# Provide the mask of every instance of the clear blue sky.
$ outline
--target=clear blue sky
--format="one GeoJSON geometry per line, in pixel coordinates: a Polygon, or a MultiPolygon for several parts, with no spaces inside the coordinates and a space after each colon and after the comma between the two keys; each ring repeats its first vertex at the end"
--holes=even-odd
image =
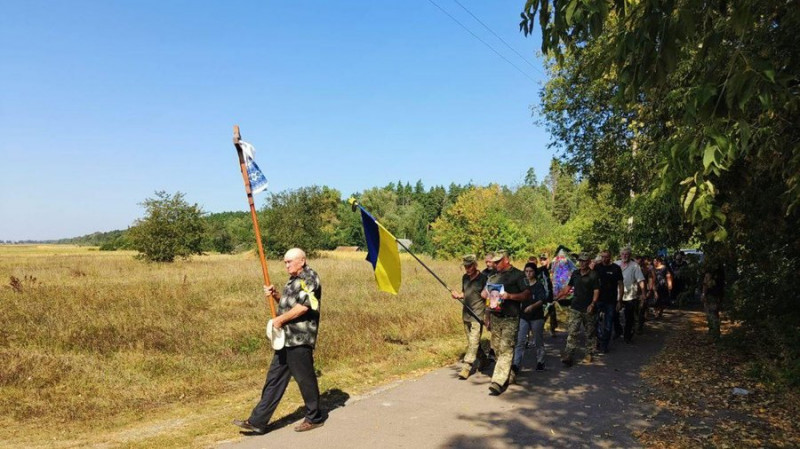
{"type": "Polygon", "coordinates": [[[481,1],[458,0],[526,59],[521,59],[452,0],[433,0],[518,67],[510,65],[427,0],[385,2],[364,0],[308,1],[0,1],[0,240],[53,239],[126,228],[144,213],[139,203],[157,190],[180,191],[208,212],[248,210],[232,140],[232,125],[240,125],[243,137],[257,148],[257,159],[275,192],[315,184],[337,188],[343,196],[394,181],[424,182],[425,186],[472,183],[518,185],[531,166],[542,180],[553,154],[545,147],[550,137],[533,123],[530,106],[537,103],[543,69],[535,54],[540,45],[538,37],[525,38],[517,29],[524,0],[481,1]]]}

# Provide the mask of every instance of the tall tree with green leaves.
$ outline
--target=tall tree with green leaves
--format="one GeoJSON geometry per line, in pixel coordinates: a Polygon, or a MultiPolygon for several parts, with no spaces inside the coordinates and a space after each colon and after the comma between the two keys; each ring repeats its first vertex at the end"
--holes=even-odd
{"type": "Polygon", "coordinates": [[[523,252],[529,245],[528,240],[514,221],[509,218],[505,205],[505,199],[502,189],[496,185],[483,188],[474,188],[463,193],[432,225],[434,233],[433,240],[436,254],[445,257],[451,257],[470,253],[481,254],[498,249],[505,249],[512,255],[523,252]]]}
{"type": "Polygon", "coordinates": [[[311,186],[272,194],[267,198],[260,222],[265,245],[265,251],[273,257],[280,257],[289,249],[295,247],[303,248],[309,255],[315,255],[319,249],[328,249],[335,245],[335,238],[338,221],[337,214],[341,200],[339,192],[326,186],[311,186]]]}
{"type": "Polygon", "coordinates": [[[202,254],[202,246],[205,228],[203,217],[203,212],[197,204],[188,204],[183,193],[168,194],[164,191],[157,191],[154,197],[145,199],[141,204],[145,209],[146,213],[144,217],[136,220],[133,227],[128,231],[128,238],[133,248],[139,252],[138,257],[148,261],[157,262],[173,262],[177,257],[187,258],[194,254],[202,254]]]}

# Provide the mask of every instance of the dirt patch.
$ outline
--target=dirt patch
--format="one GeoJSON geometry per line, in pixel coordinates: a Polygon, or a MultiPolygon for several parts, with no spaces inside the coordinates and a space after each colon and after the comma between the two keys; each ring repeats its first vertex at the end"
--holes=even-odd
{"type": "Polygon", "coordinates": [[[642,394],[643,399],[669,411],[675,419],[656,428],[636,434],[644,446],[655,448],[721,448],[768,447],[781,448],[800,447],[800,426],[796,418],[800,412],[800,394],[765,385],[747,374],[751,353],[758,350],[758,341],[749,342],[744,350],[740,341],[734,346],[724,344],[725,337],[729,338],[735,323],[723,322],[723,344],[714,344],[707,336],[705,317],[701,312],[685,312],[686,319],[679,320],[672,336],[668,338],[662,351],[641,373],[646,387],[642,394]]]}

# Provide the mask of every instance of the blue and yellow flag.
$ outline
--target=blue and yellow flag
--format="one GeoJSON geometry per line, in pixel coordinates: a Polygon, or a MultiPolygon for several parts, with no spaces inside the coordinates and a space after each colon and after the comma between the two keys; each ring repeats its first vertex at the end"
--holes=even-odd
{"type": "Polygon", "coordinates": [[[374,267],[376,281],[380,290],[394,294],[398,293],[401,283],[401,271],[398,245],[395,237],[371,216],[364,208],[359,205],[368,249],[367,259],[374,267]]]}

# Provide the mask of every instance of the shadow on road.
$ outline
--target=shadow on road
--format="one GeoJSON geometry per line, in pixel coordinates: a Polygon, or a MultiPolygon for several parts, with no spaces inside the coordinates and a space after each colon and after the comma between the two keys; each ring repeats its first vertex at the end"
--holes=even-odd
{"type": "MultiPolygon", "coordinates": [[[[672,322],[682,314],[678,311],[667,311],[662,319],[647,322],[646,334],[636,336],[633,344],[626,344],[620,339],[613,341],[610,354],[599,355],[591,364],[578,363],[569,369],[560,364],[559,355],[566,341],[566,333],[560,333],[557,339],[546,337],[547,369],[543,372],[533,371],[534,357],[531,351],[527,352],[515,385],[509,387],[500,397],[486,400],[503,400],[515,404],[512,413],[490,413],[462,414],[457,418],[484,430],[479,437],[474,434],[454,435],[441,447],[464,448],[499,448],[562,447],[567,448],[600,447],[640,447],[633,433],[668,421],[672,417],[654,406],[641,403],[636,398],[643,386],[640,377],[640,371],[650,358],[661,350],[672,322]]],[[[492,367],[484,372],[491,375],[492,367]]],[[[452,373],[456,378],[457,366],[452,373]]]]}

